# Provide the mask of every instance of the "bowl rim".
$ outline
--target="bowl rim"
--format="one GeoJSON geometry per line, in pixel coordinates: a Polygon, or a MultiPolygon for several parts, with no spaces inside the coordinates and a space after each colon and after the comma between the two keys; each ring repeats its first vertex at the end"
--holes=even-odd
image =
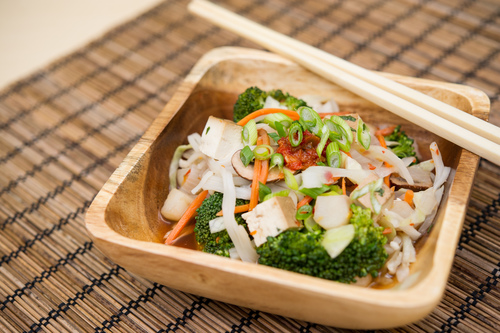
{"type": "MultiPolygon", "coordinates": [[[[106,222],[106,209],[112,198],[128,174],[135,166],[181,107],[206,72],[219,63],[230,60],[249,59],[274,62],[292,66],[298,66],[293,62],[275,54],[263,51],[237,47],[221,47],[212,50],[204,55],[195,65],[186,77],[168,103],[95,197],[86,214],[85,225],[92,240],[99,244],[104,244],[187,262],[198,264],[239,275],[244,274],[252,274],[255,279],[262,279],[284,285],[292,283],[288,278],[293,273],[293,287],[297,288],[296,281],[305,281],[299,287],[309,292],[318,293],[331,297],[354,300],[369,304],[397,306],[403,308],[434,307],[440,301],[445,289],[461,231],[472,186],[479,161],[478,156],[462,149],[458,162],[454,179],[461,179],[460,186],[469,188],[466,193],[454,193],[455,182],[452,183],[449,193],[457,194],[448,199],[447,205],[460,206],[460,210],[452,210],[446,207],[440,233],[437,238],[433,256],[433,263],[440,262],[444,265],[434,264],[424,279],[406,289],[382,289],[364,288],[277,269],[269,267],[236,261],[205,253],[151,242],[137,240],[126,237],[111,229],[106,222]]],[[[383,74],[404,84],[410,81],[434,85],[461,93],[469,100],[474,115],[486,119],[489,112],[489,99],[484,92],[468,86],[407,77],[394,74],[383,74]]]]}

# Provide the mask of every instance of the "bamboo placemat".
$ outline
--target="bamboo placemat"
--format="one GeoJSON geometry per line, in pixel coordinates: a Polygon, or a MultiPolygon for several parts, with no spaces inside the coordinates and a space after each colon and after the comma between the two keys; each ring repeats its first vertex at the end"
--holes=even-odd
{"type": "MultiPolygon", "coordinates": [[[[226,45],[256,46],[190,15],[186,11],[187,0],[172,0],[111,31],[100,39],[24,79],[0,93],[0,331],[31,331],[161,332],[172,331],[259,331],[341,332],[345,330],[302,322],[183,293],[135,276],[110,261],[95,248],[84,229],[84,215],[94,196],[169,99],[182,79],[201,56],[213,48],[226,45]]],[[[491,122],[500,125],[500,6],[498,1],[446,0],[328,0],[295,1],[275,0],[260,1],[226,0],[222,5],[251,19],[370,69],[467,84],[480,88],[490,96],[492,104],[491,122]]],[[[479,167],[455,261],[443,301],[427,318],[408,326],[386,331],[397,332],[461,331],[466,332],[491,332],[500,330],[500,213],[500,167],[483,160],[479,167]]]]}

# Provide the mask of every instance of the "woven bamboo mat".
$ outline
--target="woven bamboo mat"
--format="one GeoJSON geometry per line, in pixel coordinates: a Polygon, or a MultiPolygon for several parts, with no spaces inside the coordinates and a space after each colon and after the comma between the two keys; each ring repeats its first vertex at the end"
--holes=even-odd
{"type": "MultiPolygon", "coordinates": [[[[100,39],[0,92],[0,330],[8,332],[29,331],[163,332],[168,331],[258,331],[343,332],[347,330],[311,324],[183,293],[133,275],[110,261],[95,248],[84,229],[84,215],[96,193],[170,98],[182,79],[205,52],[223,45],[256,46],[186,13],[187,0],[169,0],[139,17],[111,31],[100,39]]],[[[500,125],[500,6],[499,1],[443,0],[329,0],[293,1],[277,0],[257,1],[228,0],[220,2],[223,6],[272,28],[371,69],[472,85],[485,91],[492,99],[492,123],[500,125]]],[[[388,332],[434,331],[491,332],[500,330],[500,213],[500,168],[484,160],[480,165],[446,293],[440,304],[426,319],[388,332]]]]}

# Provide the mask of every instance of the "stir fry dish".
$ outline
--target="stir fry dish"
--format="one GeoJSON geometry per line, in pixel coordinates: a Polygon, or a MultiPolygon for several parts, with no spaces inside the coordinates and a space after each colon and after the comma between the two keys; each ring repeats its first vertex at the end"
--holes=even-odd
{"type": "Polygon", "coordinates": [[[410,273],[410,266],[416,259],[415,242],[431,229],[451,168],[445,167],[436,142],[430,145],[431,160],[420,161],[416,143],[398,125],[375,128],[364,122],[359,114],[340,110],[334,100],[326,100],[317,96],[294,97],[280,90],[264,91],[257,87],[250,87],[240,95],[234,107],[234,120],[221,119],[210,116],[201,134],[193,133],[187,137],[188,144],[177,147],[170,165],[170,190],[161,211],[163,218],[173,223],[173,227],[165,236],[165,244],[177,245],[185,238],[192,238],[197,249],[208,253],[335,281],[366,286],[387,286],[404,280],[410,273]]]}

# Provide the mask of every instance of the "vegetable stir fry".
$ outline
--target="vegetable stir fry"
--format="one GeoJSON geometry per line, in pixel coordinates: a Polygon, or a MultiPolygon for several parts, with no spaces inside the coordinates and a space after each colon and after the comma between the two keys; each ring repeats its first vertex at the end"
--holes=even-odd
{"type": "Polygon", "coordinates": [[[170,169],[170,192],[161,211],[164,218],[178,223],[165,237],[165,244],[173,244],[187,232],[185,227],[194,220],[194,232],[197,243],[204,252],[341,282],[361,285],[386,284],[404,280],[410,273],[410,266],[416,259],[415,242],[430,229],[443,194],[443,186],[451,169],[444,166],[436,143],[430,144],[432,159],[419,162],[415,142],[398,126],[376,129],[365,123],[358,113],[340,112],[334,100],[324,102],[317,97],[305,96],[300,99],[278,90],[267,92],[252,86],[240,95],[233,110],[235,122],[210,116],[202,133],[188,136],[188,145],[179,146],[174,154],[170,169]]]}

